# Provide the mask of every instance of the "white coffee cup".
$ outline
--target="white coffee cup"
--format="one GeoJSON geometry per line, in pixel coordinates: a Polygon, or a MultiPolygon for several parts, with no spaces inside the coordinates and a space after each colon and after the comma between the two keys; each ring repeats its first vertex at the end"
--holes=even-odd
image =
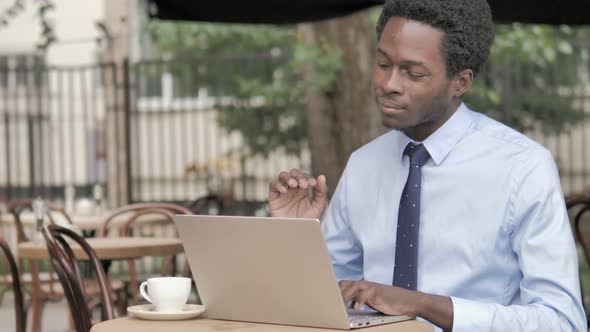
{"type": "Polygon", "coordinates": [[[148,301],[154,305],[155,311],[162,312],[180,312],[190,296],[191,284],[191,279],[182,277],[158,277],[154,278],[150,278],[141,284],[139,289],[142,296],[148,301]]]}

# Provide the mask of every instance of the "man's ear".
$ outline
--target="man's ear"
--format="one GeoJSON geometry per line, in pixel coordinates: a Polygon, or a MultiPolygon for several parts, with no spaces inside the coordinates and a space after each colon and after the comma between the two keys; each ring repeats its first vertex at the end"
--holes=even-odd
{"type": "Polygon", "coordinates": [[[454,76],[452,84],[451,91],[453,97],[462,97],[470,88],[473,82],[474,74],[472,69],[465,69],[454,76]]]}

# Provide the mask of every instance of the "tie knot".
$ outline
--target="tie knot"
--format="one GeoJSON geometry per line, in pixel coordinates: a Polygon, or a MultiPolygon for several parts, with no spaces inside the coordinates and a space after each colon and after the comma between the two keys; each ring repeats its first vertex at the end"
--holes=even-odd
{"type": "Polygon", "coordinates": [[[408,155],[410,159],[410,164],[413,165],[423,166],[430,157],[430,156],[423,144],[408,143],[403,153],[408,155]]]}

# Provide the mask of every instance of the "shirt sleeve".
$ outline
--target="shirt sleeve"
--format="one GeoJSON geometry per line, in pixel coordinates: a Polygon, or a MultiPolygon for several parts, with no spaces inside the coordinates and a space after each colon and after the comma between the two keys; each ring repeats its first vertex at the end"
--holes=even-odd
{"type": "Polygon", "coordinates": [[[322,229],[329,252],[336,276],[338,280],[363,280],[363,263],[361,246],[350,225],[349,218],[347,211],[347,192],[348,174],[345,170],[332,197],[326,213],[322,222],[322,229]]]}
{"type": "Polygon", "coordinates": [[[559,181],[558,173],[551,155],[547,150],[543,149],[524,162],[520,176],[515,177],[515,188],[508,213],[509,226],[512,230],[511,244],[522,272],[522,279],[520,283],[520,298],[515,300],[518,304],[505,306],[493,303],[486,303],[452,297],[454,315],[453,332],[478,331],[587,331],[586,318],[581,300],[577,255],[567,212],[559,181]]]}

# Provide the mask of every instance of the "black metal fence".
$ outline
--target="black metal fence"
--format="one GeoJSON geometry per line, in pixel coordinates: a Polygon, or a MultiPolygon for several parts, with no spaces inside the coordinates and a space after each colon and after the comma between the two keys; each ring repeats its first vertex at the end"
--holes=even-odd
{"type": "Polygon", "coordinates": [[[62,197],[65,185],[77,188],[78,194],[84,196],[89,195],[91,186],[95,184],[106,185],[106,154],[104,142],[106,113],[115,109],[110,109],[106,87],[107,77],[115,74],[116,68],[115,64],[102,64],[98,65],[73,67],[48,67],[37,65],[15,69],[11,68],[1,68],[0,105],[0,143],[0,192],[7,198],[29,197],[39,195],[47,197],[62,197]]]}
{"type": "Polygon", "coordinates": [[[174,61],[149,61],[137,63],[113,63],[79,67],[53,67],[5,68],[0,72],[8,83],[0,88],[1,111],[0,138],[0,195],[10,200],[21,197],[41,196],[59,200],[63,199],[66,186],[75,188],[76,197],[92,197],[92,188],[99,184],[109,193],[118,193],[112,204],[119,205],[125,202],[156,201],[186,202],[211,193],[229,195],[237,201],[265,201],[269,181],[278,171],[292,167],[309,168],[310,158],[307,152],[294,156],[276,150],[267,157],[250,156],[240,135],[224,129],[217,121],[219,111],[216,107],[218,99],[230,97],[231,77],[215,77],[216,68],[246,72],[263,77],[272,76],[275,60],[262,57],[221,58],[179,63],[174,61]],[[21,84],[14,84],[14,77],[27,76],[21,84]],[[125,159],[124,168],[118,161],[125,159]]]}
{"type": "MultiPolygon", "coordinates": [[[[220,98],[231,98],[233,81],[231,73],[236,72],[264,80],[273,76],[280,58],[238,56],[229,58],[197,59],[189,62],[171,61],[147,61],[136,63],[112,63],[75,67],[47,67],[39,65],[26,68],[0,68],[0,196],[10,199],[40,195],[54,199],[63,199],[65,186],[74,186],[77,197],[91,196],[92,189],[97,183],[116,196],[110,201],[116,205],[129,201],[189,201],[209,193],[231,194],[236,200],[261,201],[266,199],[268,182],[280,171],[294,167],[309,169],[310,157],[307,149],[294,156],[278,150],[263,158],[250,155],[239,132],[229,132],[217,121],[220,110],[216,106],[220,98]]],[[[571,99],[570,107],[582,112],[590,111],[590,88],[587,55],[575,61],[575,65],[562,66],[565,73],[549,72],[541,85],[534,79],[526,81],[522,79],[526,68],[517,65],[493,70],[479,79],[502,85],[501,102],[492,113],[509,123],[517,117],[527,123],[529,115],[518,112],[536,105],[517,105],[518,97],[529,96],[531,100],[541,100],[552,95],[571,99]],[[561,79],[564,74],[576,77],[574,85],[561,79]]],[[[526,130],[528,134],[548,147],[558,159],[564,190],[568,193],[588,188],[590,182],[587,120],[560,134],[550,134],[532,125],[526,130]]]]}

